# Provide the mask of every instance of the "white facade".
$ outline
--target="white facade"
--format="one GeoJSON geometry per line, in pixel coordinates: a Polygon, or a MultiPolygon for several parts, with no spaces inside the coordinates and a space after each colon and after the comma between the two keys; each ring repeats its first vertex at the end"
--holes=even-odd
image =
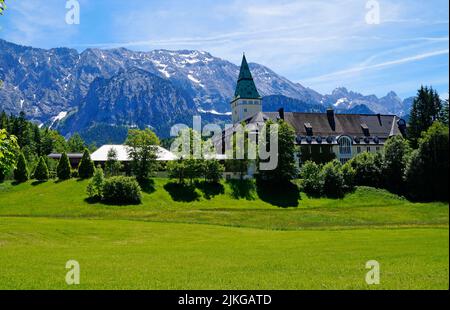
{"type": "Polygon", "coordinates": [[[232,107],[232,119],[234,124],[238,123],[248,118],[253,116],[259,112],[262,112],[262,99],[237,99],[231,103],[232,107]]]}
{"type": "MultiPolygon", "coordinates": [[[[125,145],[104,145],[98,149],[98,150],[91,154],[92,161],[97,162],[107,162],[108,152],[113,148],[116,152],[118,161],[125,162],[131,161],[128,152],[129,147],[125,145]]],[[[165,149],[157,145],[157,150],[156,152],[158,161],[170,161],[177,160],[177,156],[165,149]]]]}

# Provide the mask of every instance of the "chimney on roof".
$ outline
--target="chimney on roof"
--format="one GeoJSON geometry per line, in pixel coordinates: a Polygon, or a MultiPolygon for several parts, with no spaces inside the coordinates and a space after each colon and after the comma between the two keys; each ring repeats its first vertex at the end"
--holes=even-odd
{"type": "Polygon", "coordinates": [[[335,131],[336,130],[335,115],[334,109],[330,108],[328,108],[327,111],[327,116],[329,124],[333,131],[335,131]]]}
{"type": "Polygon", "coordinates": [[[280,119],[283,120],[285,120],[285,117],[284,108],[280,108],[278,111],[280,119]]]}
{"type": "Polygon", "coordinates": [[[378,121],[380,126],[382,126],[382,122],[381,115],[379,112],[377,115],[378,121]]]}

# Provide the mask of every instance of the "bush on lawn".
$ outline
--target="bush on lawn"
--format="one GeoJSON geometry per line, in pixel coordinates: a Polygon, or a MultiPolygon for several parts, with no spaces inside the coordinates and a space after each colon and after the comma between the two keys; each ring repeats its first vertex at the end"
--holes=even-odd
{"type": "Polygon", "coordinates": [[[344,196],[345,192],[345,184],[344,177],[342,171],[342,164],[337,160],[327,163],[322,169],[321,174],[321,178],[323,181],[323,195],[330,198],[340,198],[344,196]]]}
{"type": "Polygon", "coordinates": [[[63,152],[59,161],[57,168],[57,176],[59,180],[67,180],[71,178],[71,168],[69,160],[67,154],[64,152],[63,152]]]}
{"type": "Polygon", "coordinates": [[[45,159],[41,156],[35,170],[34,175],[34,179],[38,180],[39,181],[47,181],[49,178],[49,172],[45,159]]]}
{"type": "Polygon", "coordinates": [[[25,157],[23,153],[20,153],[18,159],[17,165],[15,170],[14,171],[14,177],[15,181],[19,183],[26,182],[29,178],[29,174],[27,164],[25,157]]]}
{"type": "Polygon", "coordinates": [[[383,157],[381,153],[373,153],[365,152],[358,155],[349,161],[352,167],[355,171],[355,185],[360,186],[366,186],[378,188],[382,186],[383,180],[382,167],[383,169],[383,157]]]}
{"type": "Polygon", "coordinates": [[[323,186],[324,182],[322,172],[321,174],[321,169],[320,165],[316,164],[317,163],[310,161],[306,161],[303,165],[301,169],[301,174],[303,191],[309,196],[314,197],[320,197],[323,192],[323,186]]]}
{"type": "Polygon", "coordinates": [[[89,198],[95,200],[99,200],[103,199],[103,187],[105,182],[104,175],[103,171],[101,167],[97,167],[95,170],[93,178],[92,178],[87,187],[87,193],[89,198]]]}
{"type": "Polygon", "coordinates": [[[343,165],[341,171],[342,169],[343,179],[344,177],[345,191],[348,192],[349,192],[353,190],[355,186],[355,176],[356,172],[355,171],[351,165],[352,164],[348,162],[343,165]]]}
{"type": "Polygon", "coordinates": [[[72,169],[71,172],[71,178],[79,178],[78,170],[76,169],[72,169]]]}
{"type": "Polygon", "coordinates": [[[222,164],[217,160],[206,160],[204,166],[204,176],[206,181],[213,183],[219,183],[223,176],[224,168],[222,164]]]}
{"type": "Polygon", "coordinates": [[[397,194],[404,194],[406,189],[404,177],[407,165],[411,151],[408,141],[401,136],[394,136],[389,139],[386,143],[384,149],[384,161],[383,166],[384,186],[390,191],[397,194]]]}
{"type": "Polygon", "coordinates": [[[126,204],[139,204],[141,201],[141,188],[135,178],[131,177],[117,176],[105,180],[102,193],[104,201],[111,204],[117,204],[121,205],[126,204]]]}

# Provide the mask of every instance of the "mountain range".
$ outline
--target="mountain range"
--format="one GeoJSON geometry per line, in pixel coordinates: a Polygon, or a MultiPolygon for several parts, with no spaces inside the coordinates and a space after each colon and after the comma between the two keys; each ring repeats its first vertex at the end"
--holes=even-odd
{"type": "MultiPolygon", "coordinates": [[[[84,133],[97,126],[150,127],[163,137],[169,136],[169,128],[176,123],[190,124],[193,115],[200,114],[205,121],[219,123],[228,122],[231,101],[239,72],[239,66],[203,51],[185,50],[178,51],[158,50],[147,52],[132,51],[124,48],[110,49],[87,49],[80,53],[74,49],[64,48],[42,49],[18,45],[0,39],[0,80],[4,81],[0,93],[0,110],[15,114],[23,110],[30,119],[43,125],[59,129],[66,137],[76,132],[84,133]]],[[[324,95],[281,76],[263,65],[251,63],[250,68],[259,91],[263,98],[263,111],[275,111],[282,106],[288,111],[321,112],[332,106],[338,113],[373,113],[407,115],[412,103],[411,97],[403,100],[392,91],[382,98],[372,95],[367,96],[338,87],[330,94],[324,95]]]]}

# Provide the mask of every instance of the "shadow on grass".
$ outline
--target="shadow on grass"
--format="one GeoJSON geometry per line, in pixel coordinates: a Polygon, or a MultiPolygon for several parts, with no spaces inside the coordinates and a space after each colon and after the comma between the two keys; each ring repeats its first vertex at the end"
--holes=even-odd
{"type": "Polygon", "coordinates": [[[256,188],[254,180],[248,179],[250,180],[228,180],[227,182],[229,185],[231,189],[231,194],[234,199],[241,199],[254,200],[255,196],[256,188]]]}
{"type": "Polygon", "coordinates": [[[215,196],[222,194],[224,194],[225,190],[223,185],[220,183],[214,183],[203,181],[196,181],[195,186],[201,191],[202,191],[206,199],[210,200],[211,199],[215,196]]]}
{"type": "Polygon", "coordinates": [[[175,182],[171,182],[164,185],[164,189],[169,193],[171,197],[174,201],[183,202],[190,202],[198,200],[200,196],[196,190],[195,185],[181,184],[175,182]]]}
{"type": "Polygon", "coordinates": [[[155,182],[153,179],[148,179],[150,180],[143,181],[139,183],[140,187],[141,187],[142,191],[148,194],[151,194],[155,192],[156,191],[156,187],[155,182]]]}
{"type": "Polygon", "coordinates": [[[32,186],[37,186],[45,183],[48,181],[41,180],[43,181],[36,180],[31,183],[32,186]]]}
{"type": "Polygon", "coordinates": [[[258,179],[257,182],[257,192],[260,199],[270,204],[283,208],[298,207],[300,196],[300,191],[298,186],[290,182],[276,183],[276,184],[258,179]]]}
{"type": "Polygon", "coordinates": [[[97,204],[101,205],[112,206],[117,206],[121,207],[128,206],[136,206],[141,204],[143,202],[132,202],[134,203],[126,202],[122,202],[118,200],[114,201],[108,201],[100,199],[100,198],[89,197],[84,199],[85,202],[91,205],[97,204]]]}

